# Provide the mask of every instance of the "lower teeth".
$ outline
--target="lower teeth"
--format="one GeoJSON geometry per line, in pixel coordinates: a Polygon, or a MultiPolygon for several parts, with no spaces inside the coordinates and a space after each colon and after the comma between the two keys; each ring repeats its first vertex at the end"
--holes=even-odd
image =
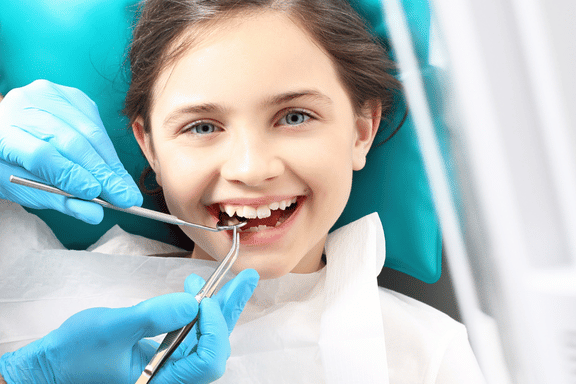
{"type": "Polygon", "coordinates": [[[276,227],[278,227],[283,221],[283,220],[277,222],[274,227],[264,225],[254,226],[256,227],[251,227],[245,230],[242,230],[242,229],[239,231],[250,232],[258,232],[276,227]]]}
{"type": "Polygon", "coordinates": [[[249,228],[245,231],[250,232],[259,232],[263,230],[272,228],[264,225],[260,225],[256,227],[253,227],[249,228]]]}

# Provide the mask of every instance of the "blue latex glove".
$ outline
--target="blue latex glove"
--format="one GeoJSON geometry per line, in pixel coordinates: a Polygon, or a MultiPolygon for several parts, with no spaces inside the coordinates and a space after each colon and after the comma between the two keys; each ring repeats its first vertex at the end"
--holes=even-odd
{"type": "Polygon", "coordinates": [[[100,118],[97,105],[78,89],[58,85],[41,79],[27,86],[10,91],[0,103],[0,198],[11,200],[29,208],[52,208],[92,224],[98,224],[103,219],[103,209],[96,204],[80,201],[12,184],[8,181],[11,174],[44,182],[55,186],[75,196],[89,200],[99,196],[113,204],[124,208],[142,204],[142,196],[134,182],[119,160],[100,118]]]}
{"type": "Polygon", "coordinates": [[[113,309],[107,308],[94,308],[83,311],[66,320],[61,327],[42,338],[14,352],[5,354],[0,359],[0,373],[8,383],[61,383],[80,384],[85,383],[134,384],[157,349],[157,343],[142,338],[151,337],[183,327],[194,319],[199,309],[198,336],[194,329],[154,377],[151,383],[209,383],[222,376],[230,353],[229,334],[257,284],[258,274],[253,270],[245,270],[223,287],[215,298],[204,299],[198,307],[194,296],[203,284],[202,278],[187,278],[185,289],[189,292],[164,295],[143,302],[133,307],[113,309]]]}

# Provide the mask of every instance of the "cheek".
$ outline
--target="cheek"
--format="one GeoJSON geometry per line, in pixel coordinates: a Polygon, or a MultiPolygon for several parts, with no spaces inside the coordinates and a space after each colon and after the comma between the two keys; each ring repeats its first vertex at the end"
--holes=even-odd
{"type": "Polygon", "coordinates": [[[337,130],[338,135],[332,132],[307,143],[295,150],[292,159],[293,168],[312,190],[315,199],[321,201],[324,210],[336,210],[343,209],[348,199],[352,182],[353,164],[353,139],[347,130],[337,130]]]}
{"type": "Polygon", "coordinates": [[[207,187],[210,183],[211,177],[214,171],[210,166],[210,159],[205,156],[199,156],[192,150],[175,145],[166,145],[158,151],[157,157],[162,179],[162,185],[167,205],[171,213],[176,215],[187,216],[186,212],[191,208],[200,205],[201,191],[206,191],[207,187]]]}

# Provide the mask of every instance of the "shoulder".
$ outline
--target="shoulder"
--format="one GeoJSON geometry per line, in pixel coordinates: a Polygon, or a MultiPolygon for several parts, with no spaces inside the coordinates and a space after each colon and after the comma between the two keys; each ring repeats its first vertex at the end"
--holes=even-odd
{"type": "Polygon", "coordinates": [[[417,328],[423,327],[429,330],[434,330],[441,333],[465,332],[465,327],[461,324],[444,313],[424,303],[402,294],[383,287],[379,287],[379,295],[385,326],[395,327],[399,326],[417,328]]]}
{"type": "Polygon", "coordinates": [[[468,383],[482,383],[483,379],[469,344],[467,332],[465,326],[447,315],[421,302],[396,292],[380,287],[379,292],[384,328],[388,365],[391,383],[456,383],[463,379],[468,383]],[[461,367],[467,367],[462,376],[449,380],[440,380],[444,370],[460,370],[461,367]],[[460,351],[456,355],[453,351],[460,351]]]}

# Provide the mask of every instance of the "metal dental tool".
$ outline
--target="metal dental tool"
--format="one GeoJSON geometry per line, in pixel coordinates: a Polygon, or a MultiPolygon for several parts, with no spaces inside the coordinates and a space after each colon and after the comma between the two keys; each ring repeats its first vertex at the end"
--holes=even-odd
{"type": "MultiPolygon", "coordinates": [[[[135,215],[170,224],[183,225],[206,230],[213,232],[217,232],[225,230],[232,230],[233,228],[240,227],[238,224],[225,226],[217,225],[216,228],[206,226],[192,223],[179,219],[175,216],[156,211],[135,206],[128,208],[121,208],[111,204],[99,198],[97,198],[90,200],[84,200],[93,202],[107,208],[135,215]]],[[[35,181],[11,175],[9,179],[12,183],[21,185],[64,196],[79,199],[74,196],[55,187],[51,186],[35,181]]]]}
{"type": "MultiPolygon", "coordinates": [[[[230,250],[224,259],[208,279],[205,284],[200,290],[195,297],[196,301],[199,303],[206,297],[211,297],[215,292],[219,284],[235,261],[238,255],[240,243],[238,229],[247,223],[241,222],[234,225],[222,226],[218,224],[215,228],[191,223],[181,220],[174,216],[155,211],[137,207],[133,207],[125,209],[117,207],[103,200],[97,198],[89,201],[94,202],[104,207],[113,209],[159,221],[179,225],[186,225],[214,232],[229,230],[233,231],[233,242],[230,250]]],[[[148,364],[135,384],[147,384],[165,362],[182,342],[198,320],[198,314],[195,319],[190,323],[184,327],[171,332],[166,335],[150,362],[148,364]]],[[[75,197],[57,188],[34,181],[14,176],[10,176],[10,182],[21,185],[73,198],[75,197]]]]}
{"type": "MultiPolygon", "coordinates": [[[[177,348],[198,320],[198,314],[191,323],[180,329],[171,332],[166,335],[153,357],[148,364],[135,384],[147,384],[152,378],[158,370],[177,348]]],[[[199,303],[206,297],[211,297],[225,274],[226,274],[238,256],[239,246],[239,234],[237,229],[245,223],[240,223],[230,227],[232,227],[233,233],[233,243],[229,252],[195,297],[196,301],[199,303]]]]}

